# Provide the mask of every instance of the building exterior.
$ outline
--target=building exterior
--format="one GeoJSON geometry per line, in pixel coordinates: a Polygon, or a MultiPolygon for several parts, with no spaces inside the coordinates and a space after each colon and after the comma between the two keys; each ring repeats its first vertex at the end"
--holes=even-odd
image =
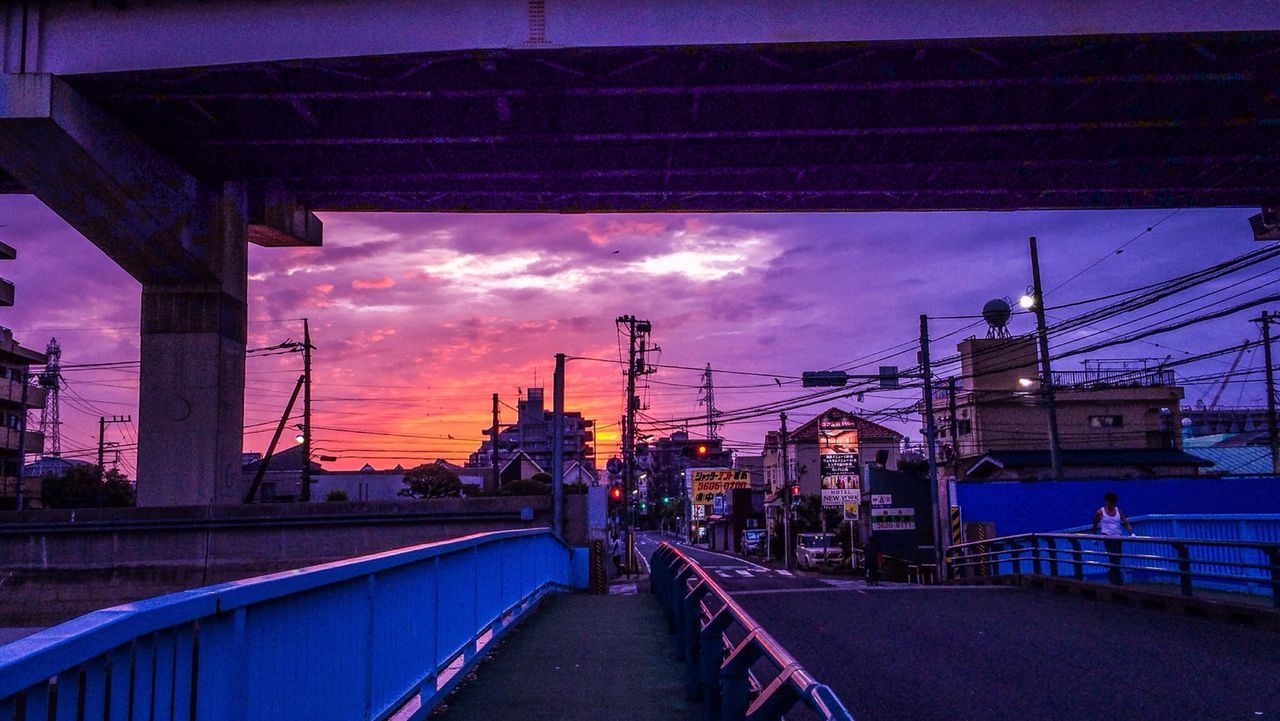
{"type": "MultiPolygon", "coordinates": [[[[541,469],[552,468],[553,430],[553,412],[544,408],[544,388],[528,388],[526,397],[518,401],[516,424],[500,426],[498,437],[499,467],[506,467],[511,459],[521,452],[541,469]]],[[[581,413],[565,411],[564,416],[564,441],[562,450],[564,462],[578,461],[583,467],[595,470],[594,421],[583,417],[581,413]]],[[[466,464],[467,469],[492,468],[491,439],[483,442],[478,450],[471,454],[466,464]]],[[[491,429],[484,429],[485,435],[489,435],[491,429]]]]}
{"type": "Polygon", "coordinates": [[[648,444],[637,444],[637,462],[638,484],[647,489],[647,498],[643,499],[651,503],[663,497],[682,498],[685,494],[685,470],[693,468],[732,468],[734,463],[732,450],[724,449],[722,439],[691,438],[686,431],[675,431],[669,436],[648,444]]]}
{"type": "MultiPolygon", "coordinates": [[[[787,476],[793,485],[798,485],[802,496],[818,496],[823,488],[820,455],[831,439],[838,439],[843,453],[854,456],[859,467],[869,463],[896,470],[901,452],[902,434],[838,408],[832,407],[789,432],[787,449],[790,472],[787,476]]],[[[770,497],[775,496],[782,487],[780,433],[771,431],[766,434],[762,463],[764,480],[770,497]]]]}
{"type": "MultiPolygon", "coordinates": [[[[17,507],[17,491],[19,475],[25,468],[25,456],[44,452],[44,438],[28,421],[28,410],[44,407],[46,391],[37,384],[32,383],[31,366],[45,364],[45,354],[23,347],[15,341],[9,329],[0,328],[0,427],[0,508],[11,509],[17,507]]],[[[23,477],[24,507],[40,507],[41,489],[40,476],[29,480],[23,477]]]]}
{"type": "MultiPolygon", "coordinates": [[[[961,376],[935,385],[933,402],[939,452],[940,475],[964,480],[972,475],[988,478],[1038,478],[1046,474],[1050,442],[1034,335],[1001,338],[969,338],[960,343],[961,376]]],[[[1074,477],[1139,477],[1154,474],[1194,475],[1202,465],[1179,450],[1180,401],[1184,395],[1171,370],[1137,361],[1086,362],[1084,370],[1054,371],[1052,380],[1066,472],[1074,477]]]]}

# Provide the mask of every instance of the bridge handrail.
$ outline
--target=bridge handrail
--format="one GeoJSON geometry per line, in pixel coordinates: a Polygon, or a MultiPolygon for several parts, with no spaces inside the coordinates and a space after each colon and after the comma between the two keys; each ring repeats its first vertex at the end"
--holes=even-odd
{"type": "Polygon", "coordinates": [[[260,718],[280,714],[312,718],[383,718],[414,700],[426,710],[444,693],[464,675],[456,672],[547,592],[571,585],[572,550],[546,528],[482,533],[181,592],[96,611],[0,647],[0,720],[37,717],[49,704],[84,706],[84,718],[101,718],[98,708],[127,713],[132,704],[133,719],[179,719],[260,718]],[[335,684],[333,666],[361,672],[335,684]],[[288,678],[288,689],[272,687],[274,677],[288,678]],[[339,697],[358,697],[359,704],[344,703],[339,697]]]}
{"type": "Polygon", "coordinates": [[[1144,536],[1110,536],[1088,533],[1055,532],[1051,533],[1026,533],[953,545],[946,553],[950,575],[959,581],[982,576],[1022,575],[1025,563],[1035,575],[1059,576],[1063,564],[1075,580],[1085,581],[1085,569],[1107,569],[1109,584],[1123,584],[1123,572],[1177,577],[1180,595],[1193,597],[1197,582],[1228,584],[1227,589],[1253,593],[1258,586],[1268,590],[1274,607],[1280,608],[1280,542],[1144,536]],[[1236,557],[1192,557],[1191,548],[1200,548],[1222,556],[1235,552],[1236,557]],[[1241,560],[1250,556],[1251,551],[1263,560],[1241,560]],[[1095,548],[1084,548],[1081,542],[1091,542],[1095,548]],[[1134,545],[1146,547],[1134,551],[1134,545]]]}
{"type": "Polygon", "coordinates": [[[706,703],[706,717],[711,719],[764,721],[778,719],[799,701],[828,721],[852,721],[852,717],[831,689],[817,681],[695,561],[671,544],[665,542],[651,555],[651,589],[659,598],[677,642],[677,657],[686,663],[685,685],[688,698],[706,703]],[[777,669],[777,675],[766,684],[758,684],[750,669],[762,658],[777,669]],[[728,633],[732,629],[740,640],[735,641],[728,633]]]}

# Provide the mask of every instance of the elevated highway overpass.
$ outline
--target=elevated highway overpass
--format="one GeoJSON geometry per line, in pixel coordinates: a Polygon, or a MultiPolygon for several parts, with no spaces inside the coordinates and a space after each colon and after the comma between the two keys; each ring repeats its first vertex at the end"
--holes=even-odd
{"type": "Polygon", "coordinates": [[[1280,198],[1280,20],[1273,3],[1111,2],[986,2],[960,10],[945,2],[795,3],[658,1],[498,2],[98,2],[8,2],[4,12],[4,72],[0,86],[0,192],[33,193],[143,284],[138,498],[143,505],[237,503],[243,413],[246,245],[319,245],[324,231],[315,211],[613,212],[804,211],[1168,207],[1271,204],[1280,198]]]}

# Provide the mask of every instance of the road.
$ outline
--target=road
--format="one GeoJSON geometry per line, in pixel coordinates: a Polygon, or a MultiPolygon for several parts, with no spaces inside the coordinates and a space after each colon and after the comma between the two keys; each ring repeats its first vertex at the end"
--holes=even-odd
{"type": "MultiPolygon", "coordinates": [[[[684,547],[697,561],[714,570],[723,587],[817,678],[832,687],[859,721],[983,719],[993,721],[1123,718],[1127,721],[1147,719],[1280,719],[1280,658],[1274,633],[1040,591],[992,587],[981,588],[887,585],[868,589],[859,581],[797,573],[787,577],[740,558],[684,547]]],[[[644,538],[641,549],[656,549],[656,538],[644,538]]]]}

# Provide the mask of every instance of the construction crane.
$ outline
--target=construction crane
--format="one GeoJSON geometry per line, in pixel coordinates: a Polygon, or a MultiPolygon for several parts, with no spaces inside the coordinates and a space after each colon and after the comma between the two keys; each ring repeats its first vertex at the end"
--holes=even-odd
{"type": "Polygon", "coordinates": [[[1245,352],[1250,346],[1249,341],[1246,337],[1234,358],[1230,368],[1224,376],[1211,401],[1204,410],[1211,411],[1215,409],[1241,361],[1245,352]]]}

